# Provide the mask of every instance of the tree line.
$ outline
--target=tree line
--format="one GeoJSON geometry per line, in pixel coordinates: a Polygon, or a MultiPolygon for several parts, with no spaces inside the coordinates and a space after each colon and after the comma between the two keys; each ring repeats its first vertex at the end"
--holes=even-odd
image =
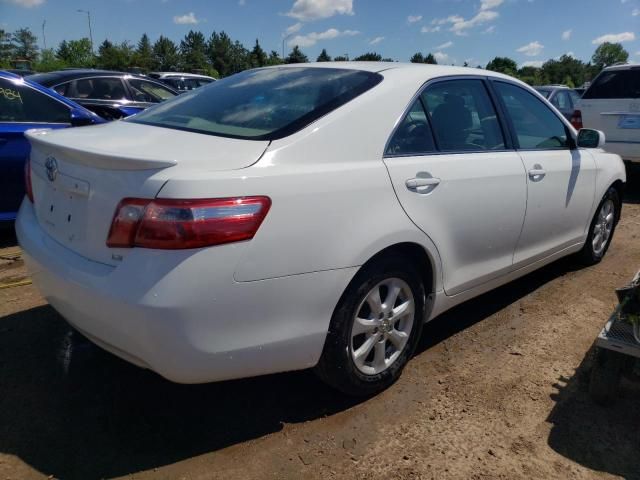
{"type": "MultiPolygon", "coordinates": [[[[143,72],[154,71],[182,71],[203,73],[216,77],[224,77],[251,68],[289,63],[304,63],[310,61],[297,44],[283,59],[276,50],[265,51],[257,39],[251,49],[246,48],[240,41],[234,40],[225,32],[212,32],[208,39],[201,31],[189,31],[178,44],[162,35],[153,43],[145,32],[136,45],[127,41],[116,43],[104,39],[95,52],[90,39],[64,40],[55,48],[39,49],[37,36],[27,28],[22,28],[10,33],[0,29],[0,68],[10,68],[15,60],[27,60],[34,71],[49,71],[72,67],[117,70],[128,70],[135,68],[143,72]]],[[[590,62],[586,63],[569,55],[546,61],[540,66],[518,66],[515,60],[507,57],[495,57],[484,68],[517,77],[530,84],[537,85],[562,83],[571,87],[580,86],[593,78],[603,67],[619,62],[627,62],[629,55],[619,43],[603,43],[595,51],[590,62]]],[[[346,55],[331,57],[324,48],[315,61],[395,61],[376,52],[368,52],[351,59],[346,55]]],[[[438,64],[434,54],[417,52],[409,60],[413,63],[438,64]]]]}

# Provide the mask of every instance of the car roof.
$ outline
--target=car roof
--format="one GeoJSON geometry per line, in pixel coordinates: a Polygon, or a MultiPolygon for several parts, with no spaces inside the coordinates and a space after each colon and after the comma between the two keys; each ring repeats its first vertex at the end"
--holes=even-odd
{"type": "Polygon", "coordinates": [[[48,86],[52,86],[62,82],[68,81],[76,79],[97,76],[126,76],[136,78],[145,79],[145,77],[127,72],[123,72],[106,70],[88,69],[70,69],[32,75],[28,76],[29,79],[42,85],[48,86]]]}
{"type": "Polygon", "coordinates": [[[197,74],[180,72],[150,72],[150,75],[158,75],[162,78],[163,77],[175,77],[195,78],[216,79],[213,77],[201,74],[197,74]]]}
{"type": "Polygon", "coordinates": [[[615,70],[619,70],[636,69],[640,68],[640,63],[623,63],[621,64],[615,64],[604,68],[603,71],[615,70]]]}

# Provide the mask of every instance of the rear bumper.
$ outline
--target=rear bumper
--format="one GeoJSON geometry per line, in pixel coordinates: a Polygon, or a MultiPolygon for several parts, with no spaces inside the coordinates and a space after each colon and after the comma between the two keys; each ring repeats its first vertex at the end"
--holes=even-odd
{"type": "Polygon", "coordinates": [[[16,223],[17,235],[34,282],[51,305],[75,327],[99,345],[130,362],[153,370],[170,380],[182,383],[201,383],[306,368],[316,365],[321,353],[332,312],[356,269],[350,268],[251,282],[235,282],[233,274],[243,243],[198,250],[166,251],[135,249],[116,267],[97,263],[80,256],[51,239],[38,225],[31,202],[24,201],[16,223]]]}
{"type": "Polygon", "coordinates": [[[640,142],[633,143],[623,142],[607,141],[604,147],[606,151],[617,154],[625,161],[636,163],[640,163],[640,142]]]}

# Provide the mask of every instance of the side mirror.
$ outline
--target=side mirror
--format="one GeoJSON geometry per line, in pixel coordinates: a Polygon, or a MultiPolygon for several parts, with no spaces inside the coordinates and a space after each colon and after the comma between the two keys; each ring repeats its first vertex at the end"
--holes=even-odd
{"type": "Polygon", "coordinates": [[[579,130],[577,138],[577,146],[580,148],[602,148],[605,144],[606,140],[605,135],[602,131],[591,129],[587,129],[583,128],[579,130]]]}
{"type": "Polygon", "coordinates": [[[94,118],[86,113],[85,111],[77,109],[72,109],[70,116],[70,124],[75,127],[82,126],[91,125],[95,123],[94,118]]]}

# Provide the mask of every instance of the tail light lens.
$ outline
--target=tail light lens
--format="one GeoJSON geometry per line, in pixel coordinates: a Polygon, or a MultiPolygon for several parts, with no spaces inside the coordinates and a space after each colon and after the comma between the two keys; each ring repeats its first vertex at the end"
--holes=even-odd
{"type": "Polygon", "coordinates": [[[28,198],[33,204],[34,200],[32,184],[31,171],[30,159],[27,159],[25,163],[24,174],[25,190],[28,198]]]}
{"type": "Polygon", "coordinates": [[[197,248],[252,239],[269,210],[271,203],[270,197],[262,196],[213,199],[180,200],[166,199],[145,199],[127,198],[121,201],[116,210],[107,241],[107,246],[124,248],[137,247],[159,249],[180,249],[197,248]]]}
{"type": "Polygon", "coordinates": [[[578,130],[582,129],[583,127],[582,115],[580,110],[575,110],[570,120],[575,129],[578,130]]]}

